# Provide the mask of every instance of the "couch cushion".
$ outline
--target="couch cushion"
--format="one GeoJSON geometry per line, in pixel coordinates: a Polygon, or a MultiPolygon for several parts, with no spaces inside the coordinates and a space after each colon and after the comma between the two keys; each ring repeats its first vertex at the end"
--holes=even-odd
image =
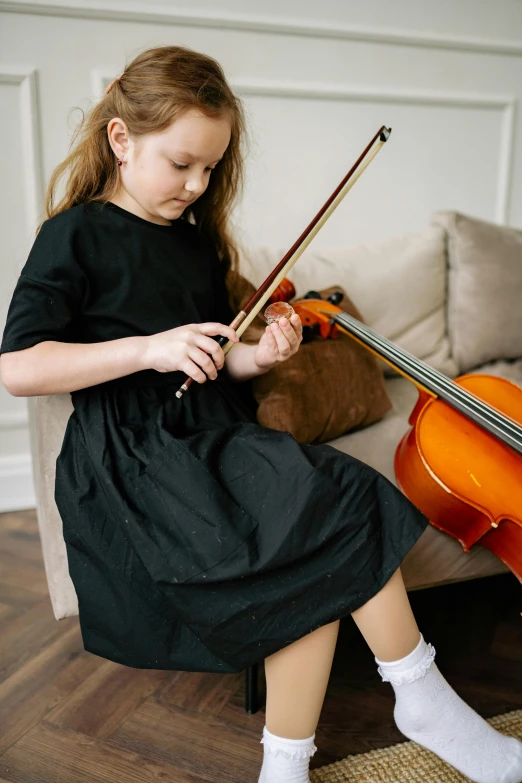
{"type": "MultiPolygon", "coordinates": [[[[313,243],[304,251],[288,274],[296,289],[297,298],[303,297],[308,290],[328,287],[337,284],[341,285],[360,311],[366,323],[377,332],[451,377],[457,375],[457,366],[450,353],[450,344],[446,333],[445,310],[446,283],[445,232],[440,227],[432,226],[420,231],[383,241],[339,249],[322,249],[313,243]]],[[[286,253],[289,248],[259,247],[244,247],[241,252],[241,271],[257,288],[286,253]]],[[[384,364],[385,374],[390,374],[389,366],[384,364]]]]}
{"type": "Polygon", "coordinates": [[[69,392],[53,395],[28,397],[29,426],[33,475],[37,508],[37,518],[42,549],[44,564],[53,611],[57,620],[78,614],[78,601],[74,586],[69,573],[66,546],[63,536],[62,521],[54,499],[55,485],[56,460],[61,449],[67,422],[74,409],[69,392]]]}
{"type": "MultiPolygon", "coordinates": [[[[510,571],[503,562],[483,547],[476,546],[466,553],[459,542],[451,536],[430,525],[407,554],[400,566],[406,587],[412,589],[470,579],[510,571]]],[[[402,437],[409,429],[408,418],[418,397],[417,388],[404,378],[392,378],[385,381],[393,409],[387,413],[382,420],[363,430],[351,433],[329,441],[330,445],[361,460],[375,468],[397,486],[394,469],[394,457],[396,448],[402,437]]]]}
{"type": "Polygon", "coordinates": [[[522,231],[498,225],[466,216],[456,212],[445,211],[434,213],[431,218],[432,225],[444,228],[447,232],[449,273],[448,314],[448,328],[453,354],[461,373],[490,360],[522,358],[522,309],[520,301],[522,288],[522,231]]]}

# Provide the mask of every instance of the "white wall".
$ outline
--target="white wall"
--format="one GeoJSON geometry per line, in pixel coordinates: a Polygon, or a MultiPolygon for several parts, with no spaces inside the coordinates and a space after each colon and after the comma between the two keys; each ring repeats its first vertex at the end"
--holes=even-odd
{"type": "MultiPolygon", "coordinates": [[[[245,196],[234,217],[239,239],[248,244],[266,243],[288,248],[302,232],[382,123],[394,128],[390,140],[313,242],[318,246],[341,246],[380,239],[424,227],[434,209],[450,208],[509,225],[522,226],[522,129],[517,113],[522,90],[522,2],[494,0],[368,0],[353,2],[346,0],[264,0],[262,5],[251,0],[192,1],[184,5],[162,2],[59,0],[51,2],[0,2],[0,140],[3,164],[3,187],[1,191],[0,325],[2,329],[11,293],[30,246],[41,211],[42,190],[56,164],[65,156],[76,119],[71,107],[85,107],[141,48],[166,43],[186,45],[215,56],[246,105],[252,142],[245,196]]],[[[0,386],[0,510],[33,506],[26,400],[12,397],[0,386]]]]}

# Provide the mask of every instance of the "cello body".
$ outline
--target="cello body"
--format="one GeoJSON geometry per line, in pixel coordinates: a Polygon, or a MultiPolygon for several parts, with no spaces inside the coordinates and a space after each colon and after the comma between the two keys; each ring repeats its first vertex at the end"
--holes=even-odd
{"type": "MultiPolygon", "coordinates": [[[[477,543],[491,551],[505,563],[522,583],[522,456],[441,399],[435,398],[421,390],[409,420],[411,428],[400,441],[395,454],[395,471],[398,485],[408,498],[426,514],[433,525],[458,539],[466,552],[477,543]]],[[[488,375],[471,374],[458,377],[454,382],[522,425],[522,389],[506,379],[488,375]]]]}

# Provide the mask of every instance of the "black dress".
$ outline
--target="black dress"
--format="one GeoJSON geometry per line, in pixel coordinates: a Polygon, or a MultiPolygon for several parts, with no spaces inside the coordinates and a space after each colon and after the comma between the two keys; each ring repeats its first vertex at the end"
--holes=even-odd
{"type": "MultiPolygon", "coordinates": [[[[221,372],[215,381],[195,382],[180,400],[174,395],[187,374],[146,370],[70,393],[73,405],[56,465],[55,499],[62,520],[70,574],[79,599],[79,617],[85,650],[130,667],[215,672],[238,672],[325,624],[354,612],[383,587],[429,523],[425,516],[379,472],[329,445],[300,444],[289,434],[258,425],[251,382],[232,382],[221,372]]],[[[217,253],[197,227],[179,218],[170,227],[155,224],[112,204],[93,203],[68,209],[43,224],[19,278],[9,308],[0,352],[21,350],[45,340],[90,343],[161,332],[187,323],[217,321],[228,324],[233,320],[217,253]]]]}

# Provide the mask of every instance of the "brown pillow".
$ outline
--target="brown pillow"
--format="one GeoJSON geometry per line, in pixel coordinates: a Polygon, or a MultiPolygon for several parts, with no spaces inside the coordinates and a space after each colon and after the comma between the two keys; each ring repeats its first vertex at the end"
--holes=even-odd
{"type": "MultiPolygon", "coordinates": [[[[347,432],[377,422],[392,406],[387,394],[383,374],[373,354],[347,335],[341,333],[337,339],[323,339],[316,336],[311,342],[301,343],[297,353],[268,372],[252,379],[253,391],[259,406],[257,413],[258,422],[267,427],[290,433],[300,443],[319,443],[333,439],[347,432]]],[[[247,280],[240,276],[236,280],[233,293],[230,297],[234,312],[238,312],[257,289],[247,280]]],[[[241,336],[242,341],[249,344],[257,344],[266,328],[265,318],[259,313],[241,336]]],[[[339,306],[351,315],[362,321],[362,316],[340,286],[332,286],[319,292],[325,300],[333,291],[340,290],[345,295],[339,306]]]]}

